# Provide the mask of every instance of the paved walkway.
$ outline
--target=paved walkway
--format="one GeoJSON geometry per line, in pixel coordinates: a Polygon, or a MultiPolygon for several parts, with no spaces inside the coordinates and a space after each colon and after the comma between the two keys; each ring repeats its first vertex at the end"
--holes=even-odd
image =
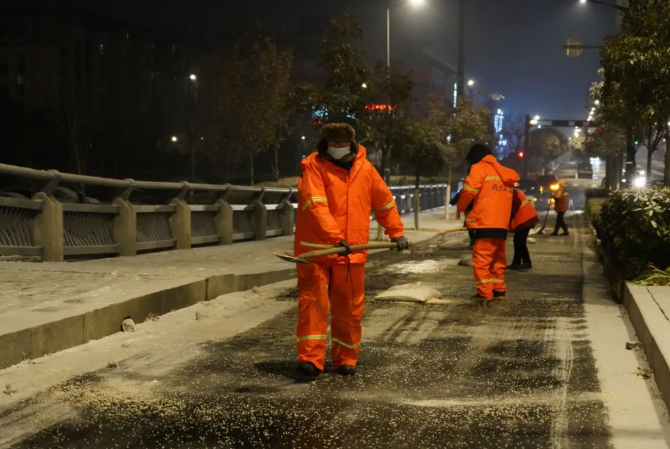
{"type": "Polygon", "coordinates": [[[587,244],[589,233],[576,215],[569,239],[540,236],[531,249],[536,269],[523,273],[509,273],[509,297],[484,307],[467,300],[473,289],[471,268],[457,266],[458,260],[469,253],[464,236],[450,236],[418,247],[410,254],[385,253],[371,261],[367,275],[368,298],[386,287],[420,280],[440,290],[445,298],[426,305],[367,302],[359,375],[345,379],[333,373],[331,365],[315,383],[300,383],[295,377],[294,331],[297,303],[294,281],[230,295],[169,314],[139,326],[136,333],[116,335],[0,372],[0,380],[18,391],[0,399],[0,447],[124,447],[387,448],[666,448],[670,439],[668,416],[650,380],[638,376],[638,367],[646,367],[640,351],[625,351],[624,342],[634,339],[622,309],[608,299],[604,280],[587,244]]]}

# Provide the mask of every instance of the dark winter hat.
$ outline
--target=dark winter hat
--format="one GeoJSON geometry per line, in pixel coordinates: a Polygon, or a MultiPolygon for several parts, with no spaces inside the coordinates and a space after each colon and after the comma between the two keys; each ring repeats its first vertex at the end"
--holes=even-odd
{"type": "Polygon", "coordinates": [[[466,160],[472,165],[473,165],[481,161],[485,157],[489,155],[493,155],[492,150],[484,144],[478,143],[473,145],[467,155],[466,160]]]}
{"type": "Polygon", "coordinates": [[[322,131],[322,135],[325,140],[333,140],[353,142],[355,139],[356,133],[353,127],[346,123],[330,123],[323,126],[322,131]]]}

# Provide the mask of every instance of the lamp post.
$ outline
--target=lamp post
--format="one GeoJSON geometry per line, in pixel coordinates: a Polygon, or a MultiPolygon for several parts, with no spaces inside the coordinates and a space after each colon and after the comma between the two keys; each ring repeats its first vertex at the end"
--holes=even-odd
{"type": "Polygon", "coordinates": [[[628,3],[630,2],[627,0],[617,0],[617,4],[614,4],[599,0],[580,0],[580,4],[592,3],[612,8],[622,13],[628,12],[629,8],[628,3]]]}
{"type": "MultiPolygon", "coordinates": [[[[391,9],[393,5],[403,2],[408,0],[387,0],[386,23],[386,56],[387,78],[387,84],[390,84],[391,54],[391,9]]],[[[383,167],[384,173],[384,178],[389,187],[391,183],[391,157],[390,150],[389,148],[385,167],[383,167]]],[[[409,0],[410,4],[416,7],[423,5],[424,0],[409,0]]],[[[387,109],[387,113],[391,113],[390,102],[390,97],[387,97],[388,108],[387,109]]]]}

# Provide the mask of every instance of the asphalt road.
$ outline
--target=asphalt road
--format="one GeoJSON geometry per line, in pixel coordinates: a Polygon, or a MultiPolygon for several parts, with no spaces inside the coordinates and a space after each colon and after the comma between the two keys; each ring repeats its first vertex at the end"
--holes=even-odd
{"type": "MultiPolygon", "coordinates": [[[[208,342],[204,355],[159,377],[133,368],[133,361],[75,378],[28,401],[3,416],[27,417],[45,408],[62,411],[56,423],[14,445],[18,448],[105,448],[128,447],[157,448],[529,448],[612,448],[608,420],[589,340],[582,297],[583,280],[582,259],[587,229],[573,228],[571,237],[538,236],[539,244],[531,246],[535,269],[529,272],[509,274],[510,293],[506,299],[484,306],[468,300],[473,291],[472,268],[457,266],[457,261],[471,252],[464,242],[451,237],[417,249],[412,255],[389,254],[369,265],[367,281],[368,297],[391,286],[420,280],[442,291],[444,299],[433,305],[367,302],[358,376],[346,379],[332,372],[332,365],[316,382],[302,383],[295,375],[294,329],[297,310],[296,306],[229,340],[208,342]]],[[[298,292],[289,289],[273,301],[296,302],[298,292]]],[[[569,220],[580,227],[580,215],[569,220]]]]}

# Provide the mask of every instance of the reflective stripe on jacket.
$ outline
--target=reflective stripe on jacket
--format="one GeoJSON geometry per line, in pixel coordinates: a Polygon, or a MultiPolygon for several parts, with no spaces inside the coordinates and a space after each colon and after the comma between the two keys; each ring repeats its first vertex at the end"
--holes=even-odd
{"type": "Polygon", "coordinates": [[[474,203],[473,210],[466,215],[466,227],[473,229],[508,229],[511,215],[513,184],[519,181],[519,176],[515,171],[499,164],[494,156],[490,155],[485,157],[479,162],[473,165],[467,178],[457,206],[457,211],[461,213],[466,210],[470,203],[474,203]]]}
{"type": "MultiPolygon", "coordinates": [[[[360,146],[351,169],[347,170],[328,161],[315,152],[310,155],[301,162],[302,173],[298,181],[299,204],[297,213],[294,251],[296,255],[317,249],[330,248],[345,239],[351,246],[369,243],[370,215],[373,210],[377,220],[386,229],[385,233],[392,239],[404,235],[404,227],[396,207],[393,195],[377,171],[366,157],[366,149],[360,146]]],[[[367,259],[367,251],[353,252],[348,258],[333,256],[316,262],[324,262],[328,259],[335,263],[365,263],[367,259]]]]}
{"type": "Polygon", "coordinates": [[[512,207],[512,218],[510,224],[510,230],[514,231],[518,229],[524,229],[535,225],[538,221],[538,214],[530,200],[525,196],[523,192],[517,189],[514,189],[512,207]]]}

